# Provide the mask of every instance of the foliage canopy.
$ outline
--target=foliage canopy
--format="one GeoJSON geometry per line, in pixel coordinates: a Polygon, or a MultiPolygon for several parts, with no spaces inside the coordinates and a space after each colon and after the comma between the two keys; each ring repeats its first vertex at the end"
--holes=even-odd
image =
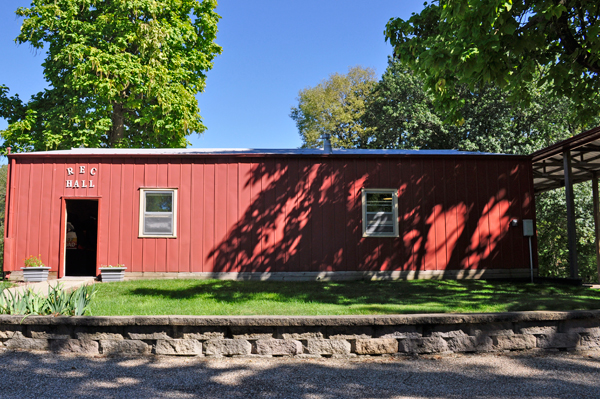
{"type": "Polygon", "coordinates": [[[83,146],[90,147],[184,147],[188,144],[185,136],[205,131],[195,96],[205,88],[206,71],[211,70],[214,57],[222,51],[215,41],[219,16],[215,13],[216,0],[179,0],[34,0],[29,8],[19,8],[15,13],[25,19],[16,43],[28,43],[37,50],[47,49],[47,57],[42,65],[49,88],[33,96],[27,104],[16,95],[9,98],[7,86],[0,86],[0,115],[8,120],[9,126],[2,134],[5,146],[12,146],[14,151],[58,149],[83,146]]]}
{"type": "Polygon", "coordinates": [[[510,91],[512,98],[526,104],[531,101],[533,89],[525,83],[535,81],[540,85],[547,84],[551,94],[560,97],[566,96],[574,101],[574,113],[583,125],[600,114],[600,3],[593,1],[570,1],[528,0],[523,2],[508,0],[473,1],[469,0],[434,0],[421,11],[407,20],[392,18],[386,26],[385,35],[394,47],[396,57],[416,72],[438,99],[440,106],[447,111],[454,120],[460,120],[461,97],[456,94],[459,86],[466,83],[473,90],[476,85],[493,83],[510,91]]]}
{"type": "Polygon", "coordinates": [[[292,107],[290,116],[296,123],[303,142],[303,147],[314,148],[320,146],[318,141],[322,134],[327,133],[331,134],[332,146],[346,148],[362,148],[366,147],[371,131],[364,127],[360,120],[365,110],[365,100],[375,85],[376,79],[374,70],[357,66],[349,69],[347,74],[334,73],[315,87],[309,87],[300,91],[298,97],[298,107],[292,107]]]}
{"type": "MultiPolygon", "coordinates": [[[[436,106],[438,99],[427,90],[423,81],[399,61],[390,59],[388,67],[382,77],[368,97],[366,109],[362,122],[374,132],[369,147],[374,148],[452,149],[472,151],[519,154],[529,154],[581,131],[582,127],[573,115],[574,101],[564,97],[559,98],[549,95],[547,85],[542,85],[538,90],[533,90],[528,106],[517,106],[509,101],[510,92],[491,83],[479,85],[472,90],[465,84],[456,87],[456,96],[461,100],[459,111],[463,118],[460,124],[444,123],[448,116],[436,106]]],[[[526,84],[534,87],[535,82],[526,84]]]]}

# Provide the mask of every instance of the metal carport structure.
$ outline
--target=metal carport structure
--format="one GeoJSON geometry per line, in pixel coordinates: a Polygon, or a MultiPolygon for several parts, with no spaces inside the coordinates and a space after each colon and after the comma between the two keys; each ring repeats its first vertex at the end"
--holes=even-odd
{"type": "Polygon", "coordinates": [[[573,190],[573,184],[592,180],[593,196],[593,213],[595,225],[595,248],[598,272],[600,277],[600,249],[599,245],[600,227],[598,180],[600,173],[600,126],[533,153],[532,161],[534,192],[539,193],[559,188],[565,187],[565,191],[567,210],[567,224],[569,259],[571,278],[578,278],[576,235],[573,190]]]}

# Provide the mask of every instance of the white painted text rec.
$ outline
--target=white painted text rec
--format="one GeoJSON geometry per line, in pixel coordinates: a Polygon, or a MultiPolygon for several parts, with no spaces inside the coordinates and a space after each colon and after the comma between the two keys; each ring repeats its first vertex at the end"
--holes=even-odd
{"type": "MultiPolygon", "coordinates": [[[[66,179],[66,188],[95,188],[93,177],[97,174],[97,167],[92,167],[88,172],[90,179],[66,179]]],[[[78,169],[79,175],[86,174],[86,166],[79,166],[78,168],[68,167],[66,168],[67,176],[75,175],[75,169],[78,169]]]]}

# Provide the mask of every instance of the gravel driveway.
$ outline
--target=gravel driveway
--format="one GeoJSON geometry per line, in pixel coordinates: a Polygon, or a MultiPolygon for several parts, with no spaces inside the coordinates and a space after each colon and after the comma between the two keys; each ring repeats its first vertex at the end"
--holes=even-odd
{"type": "Polygon", "coordinates": [[[45,353],[5,352],[0,354],[0,397],[5,398],[197,398],[450,398],[600,398],[600,354],[536,353],[447,356],[434,356],[415,358],[299,359],[226,358],[222,359],[155,357],[129,358],[77,357],[59,356],[45,353]]]}

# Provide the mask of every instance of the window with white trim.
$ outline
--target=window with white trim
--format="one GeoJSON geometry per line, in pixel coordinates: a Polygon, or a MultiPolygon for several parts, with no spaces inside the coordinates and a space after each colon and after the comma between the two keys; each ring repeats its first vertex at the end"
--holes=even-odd
{"type": "Polygon", "coordinates": [[[363,233],[363,237],[398,237],[398,204],[397,189],[363,189],[362,192],[363,233]]]}
{"type": "Polygon", "coordinates": [[[172,238],[176,237],[177,228],[176,224],[177,218],[177,189],[166,189],[149,188],[145,189],[140,189],[140,212],[139,237],[150,237],[159,238],[161,237],[172,238]]]}

